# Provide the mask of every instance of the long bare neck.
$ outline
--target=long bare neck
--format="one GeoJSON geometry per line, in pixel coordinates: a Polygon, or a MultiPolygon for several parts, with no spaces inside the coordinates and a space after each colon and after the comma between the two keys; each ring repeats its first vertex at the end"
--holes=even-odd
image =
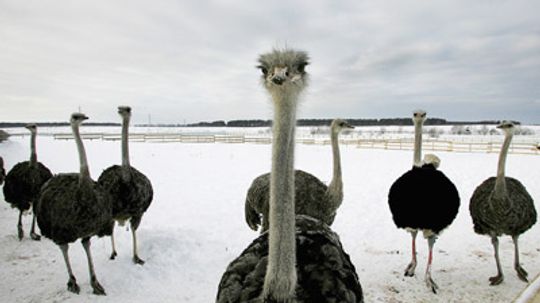
{"type": "Polygon", "coordinates": [[[269,249],[268,262],[263,291],[264,296],[273,298],[281,302],[286,302],[294,292],[297,280],[296,267],[295,215],[294,196],[294,149],[296,114],[296,100],[288,99],[283,95],[281,100],[275,100],[276,105],[274,118],[273,131],[272,164],[270,188],[269,235],[269,249]]]}
{"type": "Polygon", "coordinates": [[[422,122],[414,122],[415,130],[414,150],[413,165],[419,167],[423,164],[421,164],[422,144],[422,122]]]}
{"type": "Polygon", "coordinates": [[[504,141],[500,152],[497,171],[497,175],[496,180],[494,193],[499,196],[505,195],[506,193],[505,170],[505,166],[506,160],[510,145],[513,135],[512,133],[506,133],[504,141]]]}
{"type": "Polygon", "coordinates": [[[30,146],[30,165],[32,166],[37,164],[37,160],[36,143],[36,131],[32,131],[31,133],[30,146]]]}
{"type": "Polygon", "coordinates": [[[342,173],[340,157],[339,141],[338,137],[340,132],[332,130],[331,135],[331,139],[333,159],[333,176],[327,190],[327,194],[336,202],[340,203],[343,198],[343,190],[342,173]]]}
{"type": "Polygon", "coordinates": [[[80,166],[80,176],[79,174],[80,181],[83,181],[87,179],[90,179],[90,175],[88,165],[85,149],[83,144],[78,125],[72,125],[72,128],[77,147],[79,156],[80,166]]]}
{"type": "Polygon", "coordinates": [[[129,154],[129,124],[130,118],[126,116],[127,117],[123,117],[122,128],[122,166],[126,167],[130,167],[129,154]]]}

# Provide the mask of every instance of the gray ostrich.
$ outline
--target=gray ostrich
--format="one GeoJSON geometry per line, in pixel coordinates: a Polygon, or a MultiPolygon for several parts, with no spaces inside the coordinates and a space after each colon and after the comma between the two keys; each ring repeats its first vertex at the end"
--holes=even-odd
{"type": "Polygon", "coordinates": [[[415,129],[415,140],[413,164],[413,168],[402,175],[393,183],[389,191],[388,200],[394,223],[398,228],[402,228],[410,232],[412,237],[412,259],[405,271],[405,276],[414,276],[415,269],[417,264],[416,253],[416,238],[418,231],[422,231],[428,242],[429,250],[428,262],[425,275],[425,283],[433,292],[437,293],[438,285],[432,280],[431,271],[434,245],[441,232],[451,224],[457,215],[460,203],[459,194],[455,186],[441,171],[437,170],[440,163],[439,158],[431,154],[426,155],[423,161],[421,161],[422,126],[426,118],[426,112],[422,110],[414,111],[413,118],[415,129]]]}
{"type": "Polygon", "coordinates": [[[323,221],[304,215],[295,216],[295,190],[294,157],[296,110],[299,96],[308,82],[305,67],[308,63],[307,53],[291,50],[275,50],[259,57],[259,67],[263,74],[263,84],[272,97],[274,108],[271,179],[270,190],[269,231],[262,234],[237,258],[231,262],[222,277],[219,287],[216,302],[238,302],[363,302],[362,290],[355,269],[348,256],[343,250],[338,236],[323,221]]]}
{"type": "MultiPolygon", "coordinates": [[[[114,165],[106,169],[100,176],[98,180],[99,184],[110,193],[113,205],[113,217],[120,225],[124,225],[125,221],[130,220],[133,243],[133,263],[143,265],[144,261],[138,257],[136,231],[141,221],[143,215],[150,205],[153,197],[153,190],[150,180],[142,173],[130,165],[128,145],[128,135],[129,123],[131,115],[131,108],[127,106],[119,106],[118,112],[122,118],[122,166],[114,165]]],[[[114,259],[117,254],[115,247],[114,237],[114,233],[111,234],[112,252],[110,259],[114,259]]]]}
{"type": "MultiPolygon", "coordinates": [[[[334,119],[331,124],[331,140],[333,155],[333,178],[328,186],[311,174],[301,170],[295,170],[295,212],[298,214],[304,214],[321,220],[327,224],[332,225],[337,211],[343,200],[343,185],[338,136],[341,130],[354,128],[342,119],[334,119]]],[[[262,225],[261,232],[268,230],[269,221],[268,218],[270,190],[270,173],[266,173],[254,179],[247,193],[245,204],[245,219],[249,227],[256,231],[261,223],[262,216],[262,225]]]]}
{"type": "Polygon", "coordinates": [[[514,124],[508,121],[504,121],[497,127],[504,131],[505,137],[500,153],[498,163],[497,176],[488,178],[476,188],[470,200],[469,210],[474,224],[474,231],[479,234],[491,237],[497,269],[497,275],[488,279],[491,285],[499,285],[504,279],[499,258],[499,252],[498,248],[499,244],[498,237],[504,235],[508,235],[512,237],[515,248],[515,256],[514,267],[520,279],[527,282],[527,273],[520,265],[519,258],[518,237],[536,223],[537,214],[534,205],[534,201],[520,181],[510,177],[505,176],[505,165],[508,152],[514,131],[514,124]]]}
{"type": "MultiPolygon", "coordinates": [[[[19,210],[19,215],[17,227],[19,240],[22,240],[24,233],[22,225],[22,218],[23,212],[29,210],[34,203],[38,200],[41,186],[52,177],[52,173],[47,167],[37,160],[36,146],[37,126],[34,124],[29,124],[25,127],[31,132],[30,143],[30,160],[17,163],[9,172],[6,176],[3,190],[5,201],[11,204],[11,206],[19,210]]],[[[41,237],[35,233],[35,226],[36,218],[34,213],[32,221],[30,236],[33,240],[40,240],[41,237]]]]}
{"type": "Polygon", "coordinates": [[[83,113],[74,113],[71,117],[71,125],[79,154],[80,166],[80,173],[57,174],[45,184],[41,191],[41,196],[35,208],[36,215],[38,224],[44,236],[50,239],[58,245],[62,251],[69,275],[68,290],[78,294],[80,290],[72,271],[68,254],[69,244],[80,238],[87,256],[90,276],[90,281],[94,294],[105,295],[105,291],[98,281],[94,269],[90,248],[90,238],[95,235],[102,236],[111,234],[113,225],[111,200],[107,192],[91,179],[85,150],[79,131],[80,124],[88,118],[83,113]]]}

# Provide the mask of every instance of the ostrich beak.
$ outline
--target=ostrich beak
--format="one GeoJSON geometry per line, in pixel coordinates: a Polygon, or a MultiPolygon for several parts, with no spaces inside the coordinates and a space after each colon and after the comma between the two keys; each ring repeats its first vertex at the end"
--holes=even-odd
{"type": "Polygon", "coordinates": [[[287,67],[275,67],[274,72],[270,80],[275,84],[278,85],[282,85],[285,81],[287,78],[287,67]]]}
{"type": "Polygon", "coordinates": [[[344,122],[343,127],[344,128],[350,129],[354,129],[355,127],[350,124],[346,122],[344,122]]]}

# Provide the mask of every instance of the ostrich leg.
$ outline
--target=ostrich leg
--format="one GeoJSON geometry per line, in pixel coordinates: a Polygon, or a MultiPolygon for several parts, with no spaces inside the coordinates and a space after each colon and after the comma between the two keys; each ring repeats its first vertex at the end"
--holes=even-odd
{"type": "Polygon", "coordinates": [[[22,225],[22,218],[23,212],[21,209],[19,216],[17,227],[18,229],[18,239],[21,241],[23,239],[24,235],[24,233],[22,225]]]}
{"type": "Polygon", "coordinates": [[[496,276],[492,277],[489,278],[490,284],[491,285],[497,285],[501,283],[504,279],[504,275],[503,275],[500,263],[499,254],[499,242],[497,236],[492,236],[492,242],[494,249],[494,253],[497,269],[498,272],[496,276]]]}
{"type": "Polygon", "coordinates": [[[32,222],[30,236],[33,240],[38,241],[40,241],[41,237],[41,236],[36,233],[35,234],[36,217],[35,213],[34,211],[32,222]]]}
{"type": "Polygon", "coordinates": [[[414,276],[415,269],[417,264],[416,251],[416,237],[418,232],[417,230],[414,230],[410,231],[412,238],[412,259],[410,263],[407,267],[405,271],[405,276],[410,277],[414,276]]]}
{"type": "Polygon", "coordinates": [[[68,288],[68,290],[74,293],[79,294],[80,290],[80,288],[77,283],[76,280],[75,276],[73,274],[69,259],[68,252],[69,247],[68,244],[63,244],[59,246],[63,254],[64,260],[65,261],[69,276],[69,279],[67,284],[68,288]]]}
{"type": "Polygon", "coordinates": [[[113,221],[113,224],[111,232],[111,237],[112,253],[111,252],[110,260],[114,260],[117,255],[117,254],[115,246],[114,233],[115,221],[113,221]]]}
{"type": "Polygon", "coordinates": [[[88,261],[89,270],[90,278],[90,282],[93,289],[93,293],[97,295],[106,295],[104,288],[102,287],[98,281],[95,273],[91,254],[90,247],[90,238],[84,238],[81,242],[86,252],[87,257],[88,261]]]}
{"type": "Polygon", "coordinates": [[[431,276],[431,267],[433,256],[433,247],[436,240],[436,236],[433,235],[429,237],[428,238],[429,253],[428,260],[428,264],[426,269],[425,280],[427,286],[436,294],[438,289],[438,285],[434,282],[431,276]]]}
{"type": "Polygon", "coordinates": [[[518,236],[512,236],[515,248],[515,261],[514,266],[518,276],[522,281],[527,282],[528,282],[527,275],[528,277],[528,274],[523,267],[521,267],[519,260],[519,255],[518,240],[518,236]]]}
{"type": "Polygon", "coordinates": [[[133,243],[133,261],[135,264],[144,265],[145,261],[139,258],[138,253],[137,241],[136,234],[136,230],[138,227],[140,223],[142,218],[139,216],[135,216],[130,219],[130,222],[131,228],[133,243]]]}

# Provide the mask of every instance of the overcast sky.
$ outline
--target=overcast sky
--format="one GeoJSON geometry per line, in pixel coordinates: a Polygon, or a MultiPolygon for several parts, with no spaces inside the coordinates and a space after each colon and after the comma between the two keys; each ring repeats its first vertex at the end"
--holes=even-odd
{"type": "Polygon", "coordinates": [[[80,109],[96,122],[120,121],[115,109],[119,105],[132,105],[135,123],[169,123],[241,119],[271,119],[271,104],[260,83],[260,72],[255,68],[258,55],[275,47],[287,47],[308,51],[312,60],[307,69],[312,78],[299,112],[300,118],[365,118],[408,117],[415,108],[425,109],[429,116],[452,120],[513,119],[528,123],[540,123],[540,1],[453,0],[439,1],[316,1],[274,1],[86,0],[0,0],[0,121],[66,121],[71,113],[80,109]]]}

